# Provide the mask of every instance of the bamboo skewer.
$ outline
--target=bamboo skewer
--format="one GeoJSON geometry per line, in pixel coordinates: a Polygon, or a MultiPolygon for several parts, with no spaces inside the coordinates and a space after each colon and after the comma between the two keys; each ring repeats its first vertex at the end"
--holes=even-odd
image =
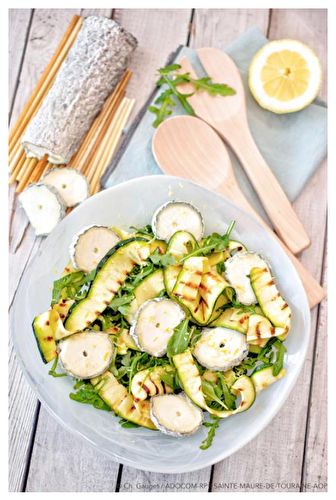
{"type": "Polygon", "coordinates": [[[95,153],[97,146],[101,141],[104,136],[115,111],[117,110],[120,104],[123,97],[123,93],[122,95],[118,96],[117,102],[114,102],[114,106],[110,109],[108,111],[101,122],[95,128],[94,133],[88,142],[87,147],[82,149],[78,159],[74,163],[73,167],[82,172],[85,173],[95,153]]]}
{"type": "Polygon", "coordinates": [[[45,175],[49,170],[55,166],[55,165],[50,162],[47,162],[47,163],[41,175],[41,177],[45,175]]]}
{"type": "Polygon", "coordinates": [[[48,155],[44,155],[44,156],[41,161],[37,164],[36,168],[29,180],[28,183],[28,184],[36,182],[40,179],[45,169],[48,162],[48,155]]]}
{"type": "Polygon", "coordinates": [[[105,170],[112,158],[114,154],[118,144],[124,128],[127,122],[135,102],[134,100],[127,100],[123,110],[114,130],[110,137],[111,141],[108,145],[103,154],[100,162],[97,167],[95,174],[91,182],[91,193],[94,194],[99,191],[100,187],[100,180],[105,170]]]}
{"type": "Polygon", "coordinates": [[[9,172],[10,173],[11,173],[16,169],[17,165],[22,159],[22,157],[25,157],[25,154],[22,148],[21,151],[17,151],[17,152],[14,159],[12,161],[10,165],[9,172]]]}
{"type": "Polygon", "coordinates": [[[88,172],[92,169],[92,164],[95,160],[101,144],[105,137],[107,133],[111,123],[114,117],[118,112],[124,98],[124,93],[118,97],[118,101],[115,108],[114,112],[109,116],[108,116],[103,125],[97,136],[97,140],[93,143],[92,147],[85,152],[85,156],[86,160],[82,165],[80,170],[84,175],[88,176],[88,172]]]}
{"type": "Polygon", "coordinates": [[[92,157],[90,154],[95,143],[100,141],[99,139],[103,133],[104,128],[111,117],[111,113],[117,108],[124,93],[124,90],[130,78],[131,74],[130,72],[126,72],[123,78],[116,89],[111,95],[106,102],[100,115],[96,119],[88,134],[77,153],[69,163],[69,166],[77,169],[84,173],[92,157]]]}
{"type": "Polygon", "coordinates": [[[24,130],[37,109],[37,107],[50,87],[58,71],[74,41],[81,27],[83,20],[82,18],[78,18],[74,27],[71,31],[63,45],[61,44],[60,50],[56,51],[55,56],[48,65],[47,69],[44,73],[37,87],[28,102],[20,116],[19,122],[14,133],[11,133],[10,152],[22,135],[24,130]]]}
{"type": "Polygon", "coordinates": [[[28,182],[29,178],[37,164],[38,164],[39,160],[35,158],[27,158],[24,165],[22,169],[23,174],[20,179],[17,187],[16,190],[17,193],[21,193],[24,188],[28,182]]]}
{"type": "Polygon", "coordinates": [[[57,75],[56,74],[45,90],[44,94],[42,96],[40,101],[37,105],[35,110],[32,112],[31,117],[27,124],[25,125],[16,142],[12,148],[9,154],[9,171],[11,172],[13,168],[13,164],[17,163],[16,162],[17,155],[20,154],[24,153],[24,150],[21,143],[21,140],[32,118],[36,115],[42,104],[43,100],[45,96],[49,91],[54,82],[55,79],[57,75]]]}
{"type": "Polygon", "coordinates": [[[13,183],[16,179],[18,174],[21,170],[25,162],[26,158],[24,154],[23,154],[19,161],[15,167],[11,176],[9,180],[9,184],[13,184],[13,183]]]}
{"type": "Polygon", "coordinates": [[[85,175],[90,183],[92,181],[105,149],[108,143],[111,134],[116,125],[118,119],[123,110],[126,103],[126,99],[124,99],[118,109],[116,113],[109,124],[103,138],[99,143],[93,159],[85,175]]]}
{"type": "Polygon", "coordinates": [[[91,184],[91,191],[92,195],[96,194],[100,189],[100,181],[106,169],[113,157],[119,143],[122,133],[123,129],[126,124],[133,107],[135,101],[133,100],[129,105],[127,110],[126,110],[121,123],[118,128],[118,132],[113,140],[106,156],[106,161],[102,165],[95,182],[91,184]]]}

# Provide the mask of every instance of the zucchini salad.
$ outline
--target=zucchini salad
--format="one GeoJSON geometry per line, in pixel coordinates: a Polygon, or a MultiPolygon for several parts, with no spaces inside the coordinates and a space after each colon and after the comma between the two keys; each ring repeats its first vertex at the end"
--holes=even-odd
{"type": "Polygon", "coordinates": [[[242,242],[231,239],[233,220],[224,235],[216,233],[206,236],[202,213],[192,204],[180,201],[170,201],[157,209],[150,224],[142,228],[131,227],[128,232],[121,228],[96,225],[84,228],[74,236],[69,249],[71,260],[60,278],[53,283],[51,308],[33,320],[33,330],[44,363],[54,362],[48,374],[54,377],[68,376],[73,378],[74,388],[69,397],[74,401],[92,405],[97,409],[111,412],[120,418],[120,425],[131,428],[142,426],[175,437],[187,436],[195,433],[204,425],[209,432],[199,448],[207,449],[211,444],[221,420],[248,410],[254,403],[258,393],[285,376],[284,357],[286,350],[284,341],[290,329],[291,310],[279,292],[269,263],[259,254],[248,250],[242,242]]]}

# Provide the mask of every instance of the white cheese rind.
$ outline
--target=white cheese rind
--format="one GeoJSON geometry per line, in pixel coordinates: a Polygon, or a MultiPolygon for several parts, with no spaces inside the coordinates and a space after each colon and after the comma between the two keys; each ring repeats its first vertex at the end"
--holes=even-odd
{"type": "Polygon", "coordinates": [[[57,191],[61,197],[64,203],[68,207],[73,207],[87,199],[90,195],[90,187],[88,181],[85,176],[73,168],[59,167],[55,167],[46,173],[40,181],[41,183],[53,186],[57,191]]]}
{"type": "Polygon", "coordinates": [[[53,84],[36,115],[30,123],[22,139],[22,145],[27,155],[36,157],[40,159],[47,153],[50,161],[59,164],[67,164],[79,147],[97,115],[101,110],[106,99],[117,86],[128,66],[130,57],[137,44],[136,39],[115,21],[102,16],[89,16],[84,21],[74,43],[60,69],[53,84]]]}
{"type": "Polygon", "coordinates": [[[56,189],[51,186],[39,183],[32,183],[20,194],[19,199],[20,205],[25,211],[30,222],[34,228],[37,236],[50,234],[64,216],[66,208],[56,189]]]}
{"type": "Polygon", "coordinates": [[[225,278],[236,291],[237,301],[245,305],[250,305],[258,302],[254,292],[252,288],[249,276],[252,268],[259,267],[271,269],[269,265],[259,254],[252,252],[237,252],[236,254],[225,262],[225,278]]]}
{"type": "Polygon", "coordinates": [[[70,244],[69,251],[71,260],[74,267],[87,273],[95,269],[100,261],[112,247],[121,240],[113,230],[106,226],[98,225],[92,225],[84,228],[74,236],[70,244]]]}
{"type": "Polygon", "coordinates": [[[146,352],[156,357],[160,357],[166,354],[168,342],[173,333],[174,329],[182,322],[185,317],[185,313],[182,309],[176,302],[166,298],[159,298],[146,301],[138,310],[135,316],[130,330],[130,334],[141,351],[146,352]]]}
{"type": "Polygon", "coordinates": [[[204,418],[202,410],[193,403],[183,392],[177,395],[169,394],[155,396],[151,398],[150,409],[150,415],[153,422],[160,431],[170,436],[179,437],[188,436],[196,433],[203,423],[204,418]]]}
{"type": "Polygon", "coordinates": [[[237,331],[228,329],[229,328],[216,327],[218,328],[207,328],[202,330],[202,335],[196,344],[193,353],[194,356],[201,365],[213,371],[226,371],[235,366],[239,365],[243,359],[247,356],[249,349],[245,335],[237,331]]]}
{"type": "Polygon", "coordinates": [[[186,231],[192,234],[198,242],[201,240],[204,234],[204,221],[201,213],[195,206],[190,203],[179,201],[170,201],[158,208],[154,214],[152,220],[152,225],[153,231],[157,239],[161,239],[167,241],[178,231],[186,231]]]}
{"type": "Polygon", "coordinates": [[[74,334],[63,340],[58,344],[59,360],[64,370],[70,375],[76,378],[83,379],[87,379],[95,377],[105,372],[111,363],[114,347],[110,339],[108,334],[91,331],[74,334]]]}

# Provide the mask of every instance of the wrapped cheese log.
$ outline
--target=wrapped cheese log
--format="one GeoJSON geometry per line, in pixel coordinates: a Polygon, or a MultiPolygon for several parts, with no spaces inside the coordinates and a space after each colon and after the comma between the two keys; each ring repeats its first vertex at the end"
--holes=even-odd
{"type": "Polygon", "coordinates": [[[56,164],[67,164],[79,147],[94,119],[101,110],[105,100],[116,87],[127,67],[130,56],[137,46],[137,40],[114,21],[105,17],[91,16],[84,20],[82,27],[48,94],[45,98],[40,109],[31,122],[22,139],[22,144],[27,156],[41,159],[45,154],[49,154],[49,161],[56,164]]]}

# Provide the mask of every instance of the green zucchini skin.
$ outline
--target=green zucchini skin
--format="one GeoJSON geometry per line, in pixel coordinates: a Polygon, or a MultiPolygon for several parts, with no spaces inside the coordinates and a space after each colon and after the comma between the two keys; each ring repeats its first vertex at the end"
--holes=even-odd
{"type": "Polygon", "coordinates": [[[258,371],[256,370],[251,374],[251,379],[255,387],[256,394],[259,394],[261,391],[282,378],[286,375],[286,370],[283,368],[277,376],[274,376],[272,372],[273,370],[273,366],[266,366],[258,371]]]}
{"type": "Polygon", "coordinates": [[[172,292],[174,287],[176,283],[177,278],[179,274],[182,269],[182,264],[174,264],[164,268],[163,272],[164,274],[164,282],[167,293],[171,299],[172,298],[173,298],[172,292]]]}
{"type": "Polygon", "coordinates": [[[64,324],[65,324],[67,320],[72,313],[75,308],[77,307],[80,302],[81,301],[75,301],[70,307],[66,316],[65,321],[64,319],[64,324]]]}
{"type": "Polygon", "coordinates": [[[119,416],[129,421],[150,429],[155,430],[156,428],[154,424],[149,417],[149,400],[141,401],[140,404],[144,411],[140,411],[139,407],[136,406],[133,398],[124,386],[118,382],[111,372],[108,371],[98,377],[91,379],[91,383],[97,390],[100,396],[111,408],[119,416]]]}
{"type": "Polygon", "coordinates": [[[105,256],[98,265],[95,275],[88,292],[86,298],[77,303],[68,316],[65,324],[65,328],[70,331],[77,332],[82,331],[90,325],[106,308],[119,289],[124,283],[128,275],[137,263],[132,254],[132,245],[136,251],[147,245],[149,254],[148,240],[140,237],[135,237],[117,243],[105,256]],[[127,255],[127,248],[131,252],[127,255]],[[139,243],[139,247],[135,246],[139,243]]]}
{"type": "Polygon", "coordinates": [[[143,241],[148,243],[148,239],[147,239],[143,237],[134,237],[119,241],[115,246],[113,246],[101,260],[97,266],[94,278],[90,285],[89,291],[97,275],[107,261],[116,251],[134,241],[143,241]]]}
{"type": "Polygon", "coordinates": [[[143,279],[133,291],[135,298],[131,301],[130,306],[130,313],[126,316],[126,320],[131,324],[134,317],[134,315],[141,305],[148,300],[156,298],[165,287],[163,276],[163,269],[157,269],[149,275],[143,279]]]}
{"type": "Polygon", "coordinates": [[[185,261],[182,269],[178,276],[171,296],[189,310],[192,317],[192,321],[200,325],[205,325],[209,323],[212,317],[215,317],[221,313],[215,313],[216,304],[221,307],[227,300],[223,298],[219,303],[219,298],[227,287],[229,286],[223,277],[222,277],[215,271],[207,271],[209,264],[207,257],[192,257],[185,261]]]}
{"type": "Polygon", "coordinates": [[[222,313],[217,319],[210,324],[211,328],[217,326],[232,329],[244,334],[246,334],[248,330],[248,327],[250,314],[245,312],[241,313],[237,309],[233,308],[226,308],[222,313]]]}
{"type": "Polygon", "coordinates": [[[220,411],[210,408],[207,404],[202,391],[202,380],[195,362],[189,348],[186,351],[173,357],[173,361],[184,389],[189,398],[198,406],[212,414],[220,418],[226,418],[232,415],[243,412],[250,408],[254,402],[256,396],[254,384],[248,376],[244,375],[240,376],[234,383],[231,388],[231,392],[237,396],[241,396],[242,399],[239,407],[234,410],[224,410],[220,411]]]}
{"type": "Polygon", "coordinates": [[[39,350],[44,363],[47,363],[57,356],[56,347],[56,341],[60,340],[71,335],[74,333],[65,329],[59,312],[58,311],[59,309],[55,307],[48,310],[35,318],[32,325],[34,335],[38,344],[39,350]]]}
{"type": "Polygon", "coordinates": [[[247,250],[247,249],[241,242],[234,240],[229,240],[229,245],[228,249],[230,253],[230,254],[235,250],[237,250],[237,252],[246,252],[247,250]]]}
{"type": "Polygon", "coordinates": [[[54,337],[54,331],[50,325],[49,316],[45,313],[41,315],[34,318],[32,325],[33,330],[40,354],[43,361],[46,365],[48,363],[57,357],[57,348],[56,343],[54,337]]]}
{"type": "Polygon", "coordinates": [[[190,250],[195,250],[199,247],[197,242],[194,236],[190,232],[180,230],[175,233],[170,239],[168,243],[167,252],[171,254],[176,258],[177,262],[179,262],[179,260],[190,252],[190,250]],[[189,251],[186,245],[191,244],[191,248],[189,251]]]}
{"type": "Polygon", "coordinates": [[[276,327],[280,327],[289,330],[291,319],[291,309],[281,296],[275,284],[269,269],[256,267],[251,269],[250,276],[251,285],[263,313],[271,322],[276,327]]]}

